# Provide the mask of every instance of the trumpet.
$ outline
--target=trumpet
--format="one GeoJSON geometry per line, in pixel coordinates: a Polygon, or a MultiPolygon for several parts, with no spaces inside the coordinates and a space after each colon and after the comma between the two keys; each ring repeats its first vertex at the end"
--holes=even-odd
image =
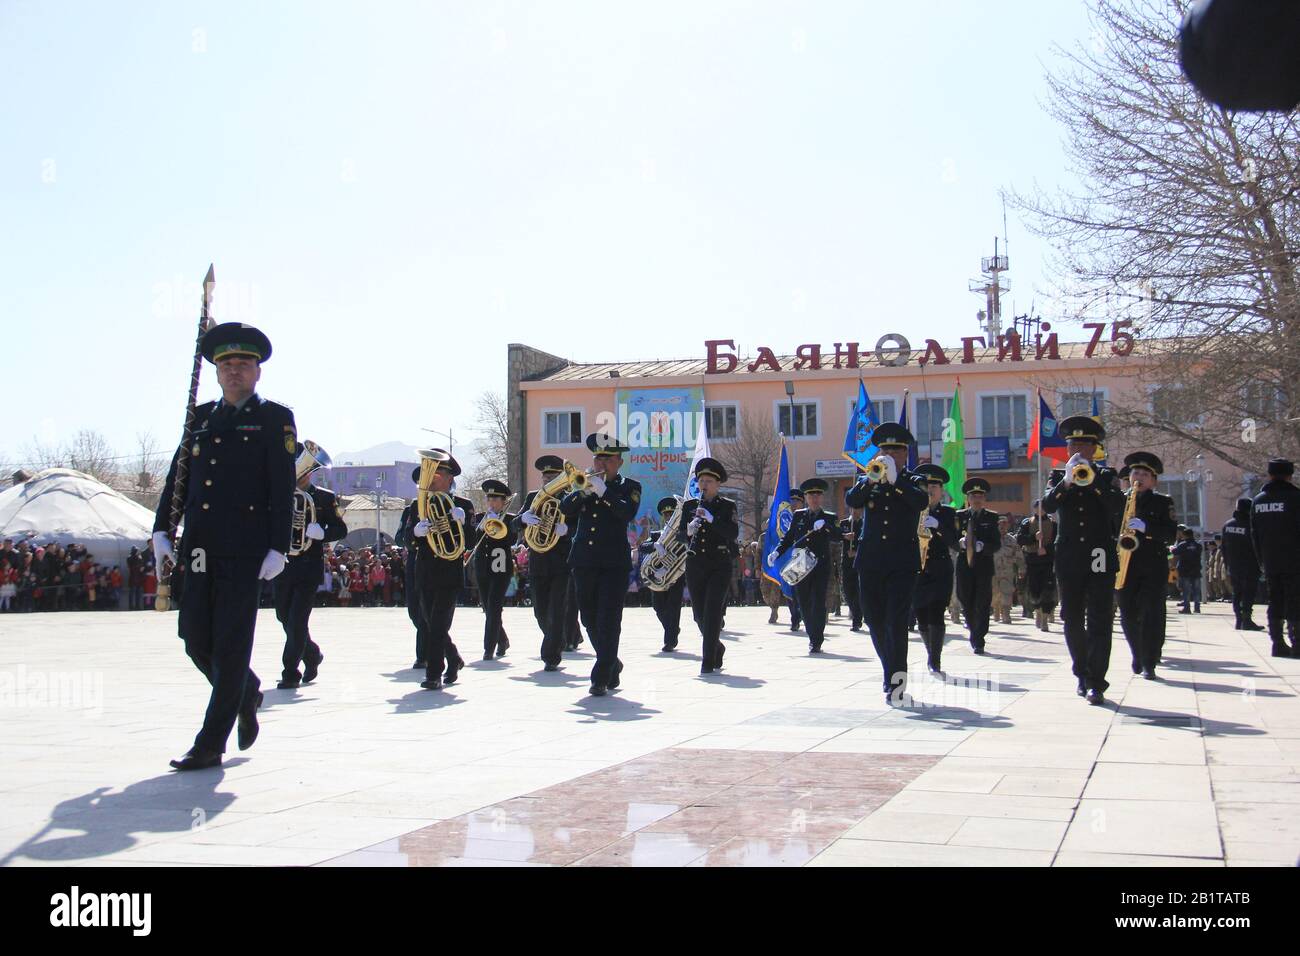
{"type": "Polygon", "coordinates": [[[885,479],[888,473],[888,469],[886,463],[888,459],[882,454],[873,459],[868,465],[865,472],[867,480],[874,482],[879,482],[885,479]]]}
{"type": "MultiPolygon", "coordinates": [[[[314,500],[310,494],[295,487],[289,548],[288,556],[295,557],[309,550],[313,541],[306,536],[306,527],[310,524],[316,523],[317,515],[314,500]]],[[[332,460],[326,451],[314,442],[306,439],[303,443],[303,449],[295,463],[296,480],[300,481],[305,476],[320,468],[331,467],[332,460]]]]}
{"type": "Polygon", "coordinates": [[[1095,480],[1096,474],[1095,470],[1091,465],[1086,462],[1081,462],[1073,468],[1071,474],[1073,483],[1081,487],[1087,487],[1095,480]]]}

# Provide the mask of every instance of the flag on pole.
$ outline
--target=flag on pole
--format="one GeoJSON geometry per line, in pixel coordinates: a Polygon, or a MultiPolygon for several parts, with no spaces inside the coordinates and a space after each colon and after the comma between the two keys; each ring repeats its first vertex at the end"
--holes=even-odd
{"type": "Polygon", "coordinates": [[[767,555],[775,551],[791,525],[794,510],[791,503],[788,461],[784,435],[782,437],[777,477],[770,507],[768,520],[764,535],[761,569],[764,577],[781,587],[783,594],[788,598],[793,596],[795,590],[780,577],[780,572],[792,557],[794,548],[788,551],[776,561],[775,565],[769,567],[766,560],[767,555]]]}
{"type": "MultiPolygon", "coordinates": [[[[1099,408],[1097,393],[1094,388],[1092,395],[1092,407],[1091,416],[1099,425],[1103,424],[1099,408]]],[[[1106,453],[1104,443],[1099,443],[1093,456],[1094,461],[1104,463],[1106,458],[1106,453]]]]}
{"type": "Polygon", "coordinates": [[[942,466],[948,473],[951,479],[945,486],[954,508],[961,508],[965,506],[965,496],[961,489],[966,480],[966,462],[964,432],[960,400],[960,386],[958,381],[951,403],[949,417],[943,424],[943,451],[942,466]]]}
{"type": "Polygon", "coordinates": [[[850,414],[842,452],[843,457],[854,462],[858,469],[865,471],[871,460],[877,456],[878,448],[870,439],[879,423],[863,382],[859,378],[859,391],[857,400],[850,414]]]}
{"type": "MultiPolygon", "coordinates": [[[[914,441],[908,445],[908,455],[907,468],[910,470],[915,470],[918,463],[918,444],[914,441]]],[[[908,424],[907,406],[910,390],[905,389],[902,401],[902,409],[899,417],[898,424],[907,430],[908,424]]]]}
{"type": "Polygon", "coordinates": [[[1060,436],[1057,420],[1042,397],[1040,388],[1038,392],[1038,407],[1033,430],[1027,450],[1027,457],[1031,459],[1037,454],[1055,461],[1065,462],[1070,457],[1066,449],[1066,443],[1060,436]]]}
{"type": "Polygon", "coordinates": [[[698,462],[704,458],[711,456],[704,416],[701,416],[697,431],[694,453],[689,466],[684,493],[685,500],[697,499],[701,496],[695,474],[695,469],[698,462]]]}

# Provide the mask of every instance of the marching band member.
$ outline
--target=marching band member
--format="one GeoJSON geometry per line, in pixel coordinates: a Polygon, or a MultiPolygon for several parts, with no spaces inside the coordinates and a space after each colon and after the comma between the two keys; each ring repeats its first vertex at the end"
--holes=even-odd
{"type": "Polygon", "coordinates": [[[1059,426],[1070,456],[1060,481],[1049,489],[1042,502],[1045,513],[1057,515],[1058,530],[1055,562],[1065,635],[1078,684],[1077,693],[1093,705],[1104,705],[1113,629],[1114,580],[1118,564],[1116,550],[1118,526],[1125,505],[1114,469],[1091,466],[1096,450],[1106,436],[1103,426],[1088,415],[1067,417],[1059,426]],[[1075,481],[1075,469],[1087,463],[1094,476],[1085,486],[1075,481]]]}
{"type": "Polygon", "coordinates": [[[789,528],[775,551],[767,556],[768,567],[774,566],[778,558],[795,546],[804,547],[816,557],[816,563],[811,571],[796,584],[796,594],[809,638],[809,653],[821,653],[827,614],[827,587],[831,569],[830,543],[832,535],[838,531],[838,517],[833,513],[822,510],[823,497],[829,483],[823,478],[809,478],[799,486],[808,506],[795,511],[789,528]]]}
{"type": "MultiPolygon", "coordinates": [[[[557,671],[562,660],[562,651],[570,648],[566,639],[567,616],[570,610],[570,571],[567,562],[572,543],[571,529],[562,520],[554,529],[560,540],[546,551],[538,551],[529,546],[528,574],[534,614],[543,636],[540,655],[548,672],[557,671]]],[[[542,455],[533,464],[541,473],[543,488],[563,472],[563,460],[556,455],[542,455]]],[[[536,525],[540,520],[532,508],[540,488],[528,493],[516,524],[517,529],[536,525]]]]}
{"type": "Polygon", "coordinates": [[[1287,459],[1275,458],[1268,462],[1267,470],[1270,480],[1254,498],[1251,519],[1251,535],[1256,553],[1265,572],[1268,588],[1268,625],[1273,657],[1300,656],[1300,547],[1300,491],[1293,482],[1294,464],[1287,459]],[[1286,643],[1286,631],[1291,635],[1291,648],[1286,643]]]}
{"type": "Polygon", "coordinates": [[[918,531],[921,513],[931,502],[924,476],[907,470],[908,448],[916,440],[904,426],[886,422],[876,428],[871,439],[880,449],[885,471],[878,481],[863,475],[845,497],[851,507],[865,507],[865,520],[857,557],[860,595],[872,641],[883,668],[883,685],[887,704],[906,703],[908,632],[907,627],[920,565],[918,531]]]}
{"type": "Polygon", "coordinates": [[[179,608],[178,629],[188,655],[212,687],[202,727],[190,751],[170,765],[181,772],[220,766],[231,729],[238,723],[238,744],[241,751],[251,746],[259,733],[256,712],[261,703],[260,681],[250,667],[261,582],[273,579],[283,571],[289,546],[296,438],[294,417],[288,407],[261,399],[254,390],[272,347],[267,337],[254,327],[230,321],[207,330],[199,346],[204,358],[216,366],[222,400],[197,405],[191,446],[177,449],[164,485],[155,518],[153,543],[158,570],[165,560],[175,560],[168,534],[171,502],[181,455],[190,456],[179,561],[185,562],[185,585],[179,608]]]}
{"type": "MultiPolygon", "coordinates": [[[[305,526],[305,534],[309,547],[297,555],[288,555],[285,570],[274,581],[275,609],[277,618],[285,630],[286,640],[282,658],[283,671],[277,689],[293,689],[304,683],[313,683],[323,660],[323,653],[310,637],[309,622],[315,595],[324,577],[324,544],[342,539],[347,533],[347,527],[338,511],[336,497],[332,491],[315,486],[310,477],[321,465],[314,463],[298,480],[296,489],[312,497],[317,520],[305,526]],[[299,663],[305,664],[304,672],[299,673],[299,663]]],[[[296,454],[302,455],[303,446],[299,443],[296,454]]]]}
{"type": "Polygon", "coordinates": [[[1253,612],[1260,573],[1260,566],[1251,541],[1250,519],[1253,503],[1250,498],[1238,498],[1232,517],[1222,528],[1222,549],[1225,565],[1229,578],[1236,621],[1234,629],[1256,631],[1265,629],[1253,620],[1253,612]]]}
{"type": "Polygon", "coordinates": [[[860,537],[863,523],[862,508],[852,509],[852,516],[841,519],[839,523],[839,530],[842,541],[841,554],[841,578],[843,594],[850,611],[851,621],[850,632],[861,632],[863,620],[862,606],[858,590],[857,573],[854,566],[857,550],[857,542],[860,537]]]}
{"type": "MultiPolygon", "coordinates": [[[[450,636],[458,595],[464,583],[464,563],[462,557],[444,559],[435,554],[426,539],[432,524],[422,519],[415,523],[413,530],[416,558],[416,582],[426,633],[426,678],[420,686],[433,691],[455,682],[463,662],[450,636]]],[[[460,524],[467,549],[473,543],[474,511],[471,500],[452,494],[453,481],[461,472],[461,465],[443,449],[431,449],[424,455],[438,462],[431,480],[429,492],[451,495],[454,505],[448,520],[460,524]]]]}
{"type": "Polygon", "coordinates": [[[738,547],[739,528],[735,501],[718,494],[719,485],[727,480],[727,471],[715,458],[705,457],[697,463],[694,471],[700,490],[700,498],[688,500],[682,505],[683,513],[677,529],[678,539],[689,547],[685,573],[692,599],[692,610],[703,639],[701,674],[709,674],[722,667],[725,650],[720,638],[727,597],[738,547]]]}
{"type": "Polygon", "coordinates": [[[586,438],[587,447],[593,453],[595,473],[589,476],[585,489],[570,492],[561,501],[561,511],[576,527],[569,563],[573,573],[582,617],[596,652],[596,660],[591,673],[591,695],[601,696],[618,687],[623,666],[618,657],[622,615],[631,567],[631,553],[627,538],[627,526],[636,516],[641,496],[641,484],[618,474],[623,462],[622,453],[630,449],[611,436],[595,433],[586,438]]]}
{"type": "MultiPolygon", "coordinates": [[[[791,620],[790,629],[792,633],[800,630],[804,620],[799,600],[797,587],[789,598],[791,620]]],[[[790,507],[793,513],[807,506],[803,490],[796,487],[790,489],[789,498],[790,507]]]]}
{"type": "Polygon", "coordinates": [[[1161,459],[1153,453],[1141,451],[1129,454],[1124,460],[1131,487],[1136,488],[1135,514],[1119,533],[1133,532],[1138,544],[1128,559],[1123,586],[1118,595],[1122,627],[1132,653],[1132,671],[1148,680],[1156,679],[1155,669],[1160,660],[1165,639],[1166,619],[1165,595],[1168,569],[1167,556],[1177,528],[1173,499],[1155,491],[1158,477],[1164,471],[1161,459]]]}
{"type": "Polygon", "coordinates": [[[967,507],[956,512],[960,537],[957,543],[956,587],[969,633],[970,643],[976,655],[984,655],[991,609],[993,579],[995,568],[992,554],[1001,548],[1002,536],[998,524],[999,515],[984,508],[990,486],[987,480],[973,476],[963,484],[962,490],[967,499],[967,507]]]}
{"type": "Polygon", "coordinates": [[[1036,626],[1043,631],[1049,631],[1049,624],[1053,622],[1057,600],[1054,568],[1055,546],[1055,523],[1042,509],[1042,501],[1037,499],[1031,504],[1035,513],[1022,521],[1016,538],[1024,554],[1026,599],[1027,605],[1034,613],[1036,626]]]}
{"type": "Polygon", "coordinates": [[[942,503],[944,487],[950,479],[949,473],[939,465],[922,464],[915,471],[924,478],[929,504],[925,511],[924,523],[930,534],[925,563],[918,574],[913,600],[919,632],[927,652],[927,666],[931,673],[942,675],[942,652],[946,627],[945,615],[954,585],[952,550],[957,548],[958,534],[955,509],[942,503]]]}
{"type": "MultiPolygon", "coordinates": [[[[676,649],[679,641],[681,612],[687,575],[682,573],[667,589],[651,592],[652,606],[663,629],[664,637],[662,652],[668,653],[676,649]]],[[[678,506],[678,499],[673,496],[666,496],[656,504],[661,523],[666,523],[678,506]]],[[[661,540],[662,530],[656,530],[650,533],[647,546],[649,550],[663,554],[666,547],[661,540]]]]}
{"type": "MultiPolygon", "coordinates": [[[[414,542],[414,527],[418,521],[417,498],[412,498],[401,514],[394,541],[397,546],[406,549],[406,558],[404,565],[404,598],[409,618],[416,629],[416,644],[415,659],[412,669],[422,670],[427,668],[426,654],[427,632],[422,612],[416,573],[416,560],[417,552],[414,542]]],[[[410,480],[418,485],[421,468],[417,465],[413,470],[410,480]]]]}
{"type": "Polygon", "coordinates": [[[485,617],[484,636],[484,661],[504,656],[510,646],[502,626],[502,613],[506,591],[514,572],[513,547],[517,539],[516,526],[518,516],[505,511],[506,505],[512,494],[504,482],[490,478],[480,484],[484,493],[486,511],[476,524],[475,531],[479,540],[473,552],[474,573],[485,617]],[[504,526],[504,534],[499,538],[491,537],[484,528],[490,528],[489,521],[501,522],[504,526]]]}

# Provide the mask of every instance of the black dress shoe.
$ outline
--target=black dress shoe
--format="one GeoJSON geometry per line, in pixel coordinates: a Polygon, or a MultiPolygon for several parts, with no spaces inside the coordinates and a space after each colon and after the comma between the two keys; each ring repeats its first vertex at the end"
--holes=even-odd
{"type": "Polygon", "coordinates": [[[661,651],[663,653],[670,653],[675,651],[678,645],[674,643],[675,644],[664,644],[661,651]]]}
{"type": "Polygon", "coordinates": [[[604,696],[607,692],[607,687],[602,684],[592,684],[589,691],[591,696],[604,696]]]}
{"type": "MultiPolygon", "coordinates": [[[[250,748],[257,739],[260,729],[255,710],[241,712],[237,721],[237,739],[238,749],[242,751],[250,748]]],[[[259,706],[261,695],[259,691],[259,706]]]]}
{"type": "Polygon", "coordinates": [[[545,672],[555,672],[559,670],[559,664],[547,664],[543,667],[545,672]]]}
{"type": "Polygon", "coordinates": [[[814,643],[810,642],[809,647],[809,654],[817,654],[822,652],[822,646],[818,643],[814,643]]]}
{"type": "Polygon", "coordinates": [[[981,647],[974,647],[973,652],[978,656],[984,656],[986,652],[984,647],[980,646],[981,647]]]}
{"type": "Polygon", "coordinates": [[[1252,621],[1248,620],[1243,623],[1241,629],[1251,631],[1261,631],[1266,630],[1264,626],[1252,621]]]}
{"type": "Polygon", "coordinates": [[[323,663],[324,655],[322,654],[313,662],[305,662],[304,671],[302,678],[302,683],[312,683],[317,677],[320,664],[323,663]]]}
{"type": "Polygon", "coordinates": [[[433,679],[427,679],[421,682],[420,686],[424,689],[429,690],[440,690],[442,687],[441,679],[435,678],[433,679]]]}
{"type": "Polygon", "coordinates": [[[1272,647],[1271,656],[1275,658],[1287,658],[1292,656],[1290,649],[1285,645],[1274,644],[1272,647]]]}
{"type": "Polygon", "coordinates": [[[509,639],[503,636],[497,646],[496,656],[499,658],[504,657],[510,645],[509,639]]]}
{"type": "Polygon", "coordinates": [[[1145,668],[1142,672],[1142,677],[1148,681],[1152,681],[1156,680],[1156,676],[1154,668],[1145,668]]]}
{"type": "Polygon", "coordinates": [[[1086,686],[1084,682],[1080,681],[1077,686],[1076,691],[1076,695],[1082,698],[1087,696],[1087,690],[1086,686]]]}
{"type": "Polygon", "coordinates": [[[277,689],[297,689],[302,682],[301,679],[282,679],[276,683],[277,689]]]}
{"type": "Polygon", "coordinates": [[[451,666],[449,664],[442,678],[443,684],[448,685],[454,684],[458,680],[459,667],[451,666]]]}
{"type": "Polygon", "coordinates": [[[222,765],[222,753],[193,748],[180,759],[170,761],[170,766],[177,771],[201,770],[222,765]]]}
{"type": "Polygon", "coordinates": [[[611,691],[616,689],[621,685],[620,676],[624,666],[621,661],[615,664],[613,675],[606,688],[611,691]]]}
{"type": "Polygon", "coordinates": [[[484,653],[482,660],[485,661],[492,661],[494,658],[493,652],[489,650],[484,653]]]}
{"type": "Polygon", "coordinates": [[[1101,690],[1094,688],[1088,691],[1086,700],[1090,705],[1097,706],[1103,705],[1105,702],[1104,694],[1101,690]]]}
{"type": "Polygon", "coordinates": [[[863,628],[859,625],[853,625],[850,629],[851,632],[860,632],[863,628]]]}
{"type": "Polygon", "coordinates": [[[412,669],[422,670],[427,669],[427,662],[422,660],[417,659],[414,663],[411,668],[412,669]]]}
{"type": "Polygon", "coordinates": [[[700,670],[700,675],[708,675],[714,673],[714,668],[706,666],[702,666],[700,670]]]}

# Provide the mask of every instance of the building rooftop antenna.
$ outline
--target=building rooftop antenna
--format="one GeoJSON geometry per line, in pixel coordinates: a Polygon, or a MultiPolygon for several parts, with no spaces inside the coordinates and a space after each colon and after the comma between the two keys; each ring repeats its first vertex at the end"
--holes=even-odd
{"type": "Polygon", "coordinates": [[[982,257],[981,262],[982,279],[970,280],[968,286],[970,292],[984,296],[986,301],[986,308],[977,312],[977,318],[985,334],[987,344],[995,342],[1002,331],[1001,297],[1010,291],[1010,284],[1003,279],[1003,273],[1009,271],[1009,258],[1006,253],[1004,239],[1004,251],[999,254],[999,240],[995,235],[994,242],[994,254],[990,257],[982,257]]]}

